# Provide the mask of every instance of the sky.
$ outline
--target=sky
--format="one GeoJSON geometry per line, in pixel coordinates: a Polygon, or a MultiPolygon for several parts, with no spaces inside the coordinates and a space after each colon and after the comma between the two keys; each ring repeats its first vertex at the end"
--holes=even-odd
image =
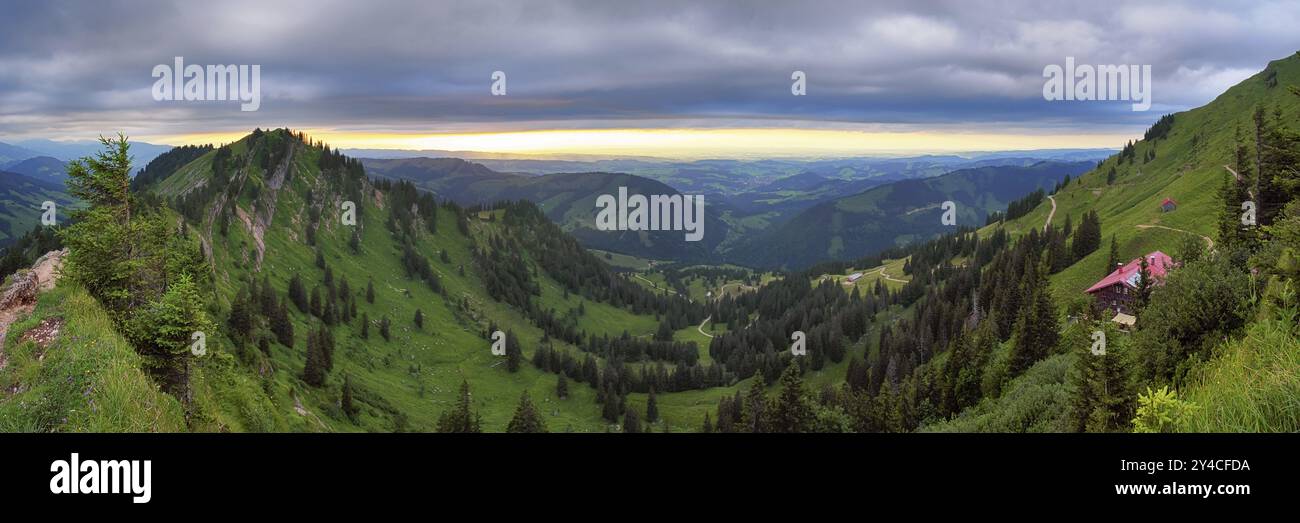
{"type": "Polygon", "coordinates": [[[395,2],[234,0],[219,2],[27,2],[6,4],[0,21],[0,142],[32,138],[85,139],[121,131],[140,141],[175,144],[231,141],[258,127],[299,129],[339,147],[462,150],[521,153],[579,153],[673,157],[848,156],[878,153],[1113,147],[1137,137],[1162,114],[1200,106],[1273,61],[1300,50],[1300,0],[1244,2],[856,1],[633,2],[576,0],[395,2]],[[1080,64],[1150,65],[1153,77],[1151,110],[1136,113],[1126,101],[1046,101],[1043,68],[1069,58],[1080,64]],[[181,56],[187,64],[260,65],[261,102],[257,111],[240,111],[239,102],[154,100],[152,70],[181,56]],[[493,72],[506,73],[506,96],[492,96],[493,72]],[[791,95],[793,71],[806,75],[806,96],[791,95]]]}

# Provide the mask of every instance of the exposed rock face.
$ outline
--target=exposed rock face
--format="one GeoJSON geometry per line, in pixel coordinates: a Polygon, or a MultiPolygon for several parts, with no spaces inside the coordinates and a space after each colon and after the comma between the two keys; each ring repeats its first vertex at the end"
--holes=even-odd
{"type": "MultiPolygon", "coordinates": [[[[39,292],[52,288],[58,277],[58,271],[67,249],[48,252],[36,261],[31,269],[18,272],[13,276],[11,284],[0,293],[0,369],[4,368],[6,364],[4,349],[8,328],[16,319],[32,310],[39,292]]],[[[57,335],[58,329],[54,328],[53,335],[57,335]]]]}
{"type": "Polygon", "coordinates": [[[55,273],[61,265],[63,257],[66,253],[66,249],[49,252],[39,258],[33,265],[31,269],[20,271],[13,276],[12,283],[0,295],[0,310],[4,310],[33,303],[39,291],[51,288],[55,281],[55,273]]]}

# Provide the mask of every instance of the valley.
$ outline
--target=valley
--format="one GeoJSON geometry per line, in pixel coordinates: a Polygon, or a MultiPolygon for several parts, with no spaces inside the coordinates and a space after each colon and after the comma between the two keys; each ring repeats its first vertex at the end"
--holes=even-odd
{"type": "MultiPolygon", "coordinates": [[[[1293,200],[1285,165],[1300,98],[1283,87],[1300,83],[1298,54],[1241,83],[1205,107],[1168,116],[1137,141],[1099,162],[1018,155],[859,161],[714,162],[465,160],[450,158],[356,159],[300,131],[258,129],[231,144],[173,149],[157,156],[123,195],[78,208],[60,185],[22,174],[4,175],[5,208],[30,209],[36,200],[53,199],[81,212],[57,233],[70,252],[68,275],[11,326],[0,398],[1,429],[38,431],[133,430],[364,432],[503,431],[521,415],[525,394],[549,432],[695,432],[1124,431],[1149,427],[1136,403],[1146,387],[1167,386],[1206,409],[1162,430],[1291,430],[1300,420],[1274,405],[1292,390],[1285,378],[1247,387],[1239,376],[1257,362],[1246,347],[1267,339],[1275,372],[1291,377],[1295,333],[1273,319],[1291,310],[1293,200]],[[706,194],[705,241],[687,242],[680,231],[603,231],[593,225],[598,198],[623,188],[659,195],[706,194]],[[1180,264],[1148,299],[1135,331],[1121,331],[1083,292],[1116,264],[1156,251],[1168,253],[1180,264]],[[201,326],[209,346],[203,357],[138,349],[188,333],[201,326]],[[1263,232],[1232,226],[1234,198],[1265,196],[1263,232]],[[135,254],[119,262],[142,269],[117,278],[97,260],[123,255],[98,235],[119,233],[135,254]],[[1116,357],[1092,361],[1084,354],[1091,330],[1107,332],[1116,357]],[[49,340],[12,342],[57,318],[64,334],[49,340]],[[1258,191],[1245,183],[1260,171],[1280,173],[1258,191]],[[794,331],[809,339],[806,358],[789,350],[794,331]],[[1262,145],[1251,145],[1234,132],[1258,126],[1262,145]],[[939,219],[947,200],[956,203],[956,227],[939,219]],[[1276,155],[1251,161],[1248,147],[1267,147],[1276,155]],[[507,342],[504,356],[491,353],[497,330],[507,342]],[[77,391],[59,384],[68,372],[78,372],[77,391]],[[1207,311],[1206,295],[1235,307],[1207,311]],[[88,408],[93,403],[121,410],[110,416],[88,408]],[[38,397],[47,402],[39,412],[25,408],[38,397]],[[1234,376],[1231,392],[1215,376],[1234,376]]],[[[122,181],[142,167],[125,160],[125,143],[108,141],[102,159],[122,181]]],[[[30,231],[37,222],[11,214],[5,224],[30,231]]],[[[51,244],[36,237],[22,244],[25,257],[51,244]]]]}

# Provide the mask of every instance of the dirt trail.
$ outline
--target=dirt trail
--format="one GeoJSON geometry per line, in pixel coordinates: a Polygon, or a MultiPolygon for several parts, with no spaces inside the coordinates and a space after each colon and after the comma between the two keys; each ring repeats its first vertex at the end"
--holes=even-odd
{"type": "Polygon", "coordinates": [[[678,292],[670,288],[664,287],[663,288],[659,287],[657,283],[644,277],[639,274],[634,273],[633,276],[652,285],[652,290],[656,291],[665,290],[675,295],[679,294],[678,292]]]}
{"type": "Polygon", "coordinates": [[[48,252],[38,259],[30,270],[21,271],[13,276],[11,284],[0,293],[0,370],[6,366],[6,361],[4,348],[9,326],[15,321],[27,315],[34,309],[37,294],[53,288],[59,276],[58,270],[62,263],[66,250],[48,252]]]}
{"type": "Polygon", "coordinates": [[[1057,210],[1057,204],[1052,194],[1047,196],[1050,201],[1052,206],[1048,216],[1043,227],[1043,232],[1046,233],[1051,223],[1055,213],[1057,210]]]}
{"type": "MultiPolygon", "coordinates": [[[[1238,183],[1242,183],[1242,176],[1229,166],[1228,164],[1222,165],[1227,171],[1233,175],[1238,183]]],[[[1253,189],[1248,187],[1247,192],[1251,200],[1255,200],[1255,197],[1253,193],[1253,189]]]]}
{"type": "Polygon", "coordinates": [[[714,338],[714,336],[703,331],[703,326],[709,322],[711,318],[711,315],[704,320],[702,322],[696,329],[703,335],[709,338],[714,338]]]}
{"type": "Polygon", "coordinates": [[[1148,224],[1141,224],[1134,226],[1140,229],[1157,228],[1179,232],[1196,236],[1198,236],[1206,241],[1208,250],[1214,250],[1214,242],[1212,238],[1189,231],[1160,225],[1148,224]]]}
{"type": "Polygon", "coordinates": [[[890,276],[884,271],[884,267],[880,267],[880,275],[886,280],[895,282],[900,283],[910,283],[910,280],[905,280],[894,278],[890,276]]]}

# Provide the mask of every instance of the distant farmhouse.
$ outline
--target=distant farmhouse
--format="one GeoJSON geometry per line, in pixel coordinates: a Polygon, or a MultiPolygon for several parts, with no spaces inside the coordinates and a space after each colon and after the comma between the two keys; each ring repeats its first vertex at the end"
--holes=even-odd
{"type": "Polygon", "coordinates": [[[853,284],[863,276],[863,272],[856,272],[849,275],[846,280],[846,284],[853,284]]]}
{"type": "MultiPolygon", "coordinates": [[[[1085,292],[1094,296],[1098,304],[1105,308],[1127,316],[1132,313],[1132,302],[1136,297],[1136,291],[1141,278],[1140,270],[1142,258],[1137,258],[1119,267],[1104,278],[1088,288],[1085,292]]],[[[1155,251],[1147,255],[1148,269],[1154,284],[1158,284],[1163,281],[1169,270],[1176,266],[1173,259],[1161,251],[1155,251]]]]}
{"type": "Polygon", "coordinates": [[[1171,198],[1165,198],[1161,205],[1162,212],[1171,212],[1177,209],[1177,202],[1171,198]]]}

